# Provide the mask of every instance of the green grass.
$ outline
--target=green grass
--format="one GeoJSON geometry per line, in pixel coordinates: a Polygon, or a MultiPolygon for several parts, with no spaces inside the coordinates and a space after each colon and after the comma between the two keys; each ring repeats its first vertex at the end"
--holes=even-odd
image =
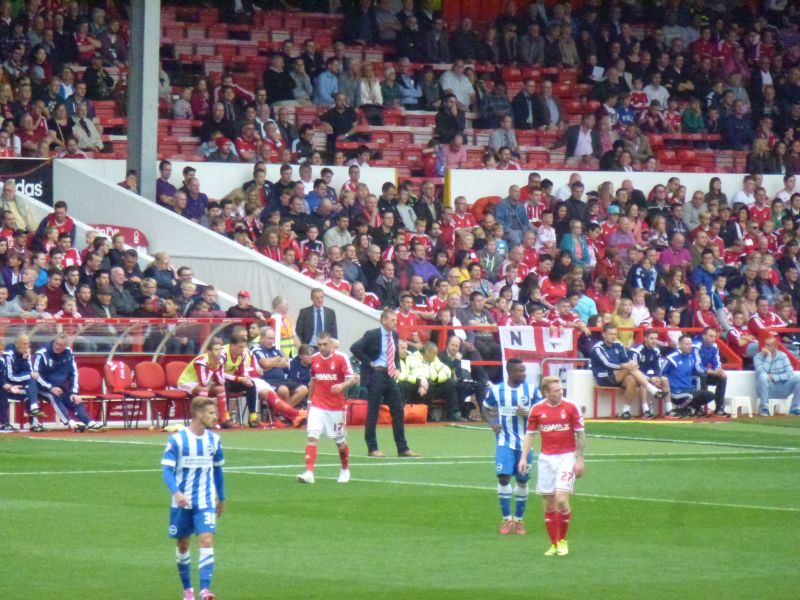
{"type": "MultiPolygon", "coordinates": [[[[426,455],[421,460],[367,460],[360,427],[350,431],[353,482],[345,486],[335,483],[339,461],[331,441],[322,444],[316,485],[302,487],[293,479],[302,469],[303,431],[225,432],[227,505],[218,527],[214,586],[219,599],[306,598],[358,599],[393,598],[554,598],[796,599],[800,594],[800,421],[788,418],[711,424],[588,423],[587,473],[575,486],[569,558],[543,558],[547,544],[539,502],[532,495],[527,517],[528,535],[500,538],[492,435],[483,428],[411,427],[406,431],[413,449],[426,455]]],[[[64,435],[34,439],[22,434],[0,436],[0,598],[180,598],[180,588],[174,564],[173,542],[166,538],[169,494],[161,481],[159,462],[167,435],[64,435]]],[[[390,429],[380,428],[382,449],[391,450],[390,429]]]]}

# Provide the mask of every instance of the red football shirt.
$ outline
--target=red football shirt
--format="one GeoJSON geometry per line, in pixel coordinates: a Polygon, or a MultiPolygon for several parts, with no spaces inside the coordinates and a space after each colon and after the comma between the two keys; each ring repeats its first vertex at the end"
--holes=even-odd
{"type": "Polygon", "coordinates": [[[341,384],[348,378],[353,376],[353,371],[349,359],[342,353],[335,351],[329,356],[325,358],[319,351],[312,356],[311,377],[314,382],[313,396],[310,402],[313,406],[324,410],[337,411],[345,410],[345,399],[344,392],[335,393],[330,390],[334,385],[341,384]]]}
{"type": "Polygon", "coordinates": [[[584,422],[580,411],[576,405],[563,399],[558,405],[552,406],[546,401],[536,404],[530,414],[528,421],[527,432],[540,431],[542,438],[542,446],[541,453],[547,455],[565,454],[576,450],[575,437],[574,432],[584,430],[584,422]]]}

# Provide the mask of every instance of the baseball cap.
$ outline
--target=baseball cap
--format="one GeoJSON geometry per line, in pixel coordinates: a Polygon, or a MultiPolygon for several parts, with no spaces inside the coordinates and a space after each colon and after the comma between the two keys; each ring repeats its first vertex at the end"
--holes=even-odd
{"type": "Polygon", "coordinates": [[[250,298],[251,296],[250,292],[246,290],[240,290],[237,295],[239,297],[241,297],[250,298]]]}
{"type": "Polygon", "coordinates": [[[620,207],[617,205],[613,204],[608,207],[608,213],[611,214],[619,214],[620,212],[620,207]]]}
{"type": "Polygon", "coordinates": [[[219,147],[232,143],[230,139],[223,136],[219,136],[215,141],[215,142],[218,148],[219,147]]]}

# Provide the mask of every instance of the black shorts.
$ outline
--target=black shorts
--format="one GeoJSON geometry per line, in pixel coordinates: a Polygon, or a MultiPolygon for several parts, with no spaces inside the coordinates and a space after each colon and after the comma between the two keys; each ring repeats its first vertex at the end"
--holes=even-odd
{"type": "Polygon", "coordinates": [[[597,386],[606,387],[621,387],[621,384],[614,379],[610,379],[606,376],[595,376],[595,382],[597,386]]]}
{"type": "Polygon", "coordinates": [[[297,388],[305,384],[302,384],[295,380],[285,379],[281,380],[273,379],[268,379],[267,382],[277,391],[279,387],[284,386],[288,389],[290,394],[295,392],[297,388]]]}

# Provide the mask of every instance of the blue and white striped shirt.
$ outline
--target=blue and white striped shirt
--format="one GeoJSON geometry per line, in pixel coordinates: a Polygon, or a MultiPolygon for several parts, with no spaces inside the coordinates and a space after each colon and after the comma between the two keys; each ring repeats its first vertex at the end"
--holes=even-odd
{"type": "Polygon", "coordinates": [[[539,390],[526,382],[515,388],[504,382],[492,385],[488,390],[486,397],[483,402],[483,406],[487,408],[496,408],[498,413],[498,420],[501,430],[497,435],[497,445],[517,450],[522,448],[527,426],[527,417],[517,415],[517,407],[525,407],[529,412],[533,405],[543,400],[539,390]]]}
{"type": "MultiPolygon", "coordinates": [[[[187,428],[170,436],[161,463],[165,467],[174,469],[178,490],[184,494],[189,502],[189,507],[196,509],[215,509],[218,496],[214,476],[214,468],[224,465],[224,457],[219,436],[208,430],[203,435],[198,437],[187,428]]],[[[172,507],[177,507],[173,496],[172,507]]]]}

